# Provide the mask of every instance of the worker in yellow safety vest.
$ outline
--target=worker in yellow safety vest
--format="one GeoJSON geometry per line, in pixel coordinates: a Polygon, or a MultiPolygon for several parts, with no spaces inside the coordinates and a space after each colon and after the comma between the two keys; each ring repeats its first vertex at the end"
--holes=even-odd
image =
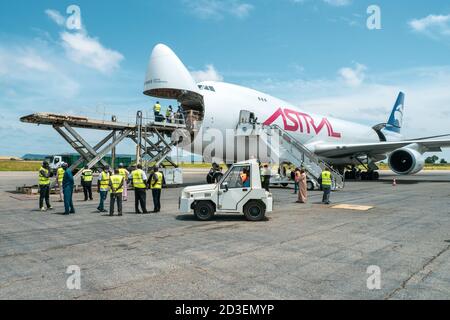
{"type": "Polygon", "coordinates": [[[63,167],[62,167],[64,163],[61,163],[61,165],[57,170],[57,179],[59,191],[60,198],[60,202],[63,202],[63,179],[65,171],[64,171],[63,167]]]}
{"type": "Polygon", "coordinates": [[[109,189],[109,185],[110,177],[109,170],[110,170],[109,166],[105,166],[104,170],[100,169],[100,173],[98,178],[98,182],[97,187],[98,185],[98,191],[100,195],[100,202],[98,207],[97,210],[101,212],[107,212],[104,207],[104,203],[107,198],[107,196],[109,189]]]}
{"type": "Polygon", "coordinates": [[[161,118],[160,114],[161,110],[161,106],[159,102],[160,101],[156,102],[156,103],[153,108],[155,121],[157,122],[161,122],[161,121],[160,117],[161,118]]]}
{"type": "Polygon", "coordinates": [[[135,210],[136,214],[140,214],[139,205],[141,205],[142,213],[147,214],[148,212],[146,206],[146,199],[147,181],[147,177],[146,173],[142,169],[142,165],[138,164],[136,169],[131,172],[131,176],[133,185],[135,192],[135,210]]]}
{"type": "Polygon", "coordinates": [[[130,174],[128,170],[125,167],[123,163],[120,163],[119,166],[119,174],[124,178],[123,187],[122,201],[127,201],[128,197],[128,178],[130,174]]]}
{"type": "Polygon", "coordinates": [[[84,201],[88,201],[88,199],[92,201],[93,199],[92,191],[93,171],[86,165],[82,171],[81,174],[81,181],[83,189],[84,195],[84,201]]]}
{"type": "Polygon", "coordinates": [[[39,170],[39,191],[40,195],[39,200],[39,207],[41,211],[51,210],[52,208],[51,204],[50,203],[50,179],[51,175],[49,163],[46,161],[44,161],[41,168],[39,170]],[[47,210],[44,206],[44,199],[46,204],[47,210]]]}
{"type": "Polygon", "coordinates": [[[112,216],[114,215],[114,210],[115,202],[117,202],[118,211],[118,215],[122,217],[122,197],[124,182],[124,177],[120,174],[119,169],[115,169],[114,173],[115,174],[110,177],[109,185],[111,190],[110,201],[110,210],[109,215],[112,216]]]}
{"type": "Polygon", "coordinates": [[[150,187],[152,191],[152,194],[154,206],[154,211],[152,212],[156,213],[160,212],[161,208],[161,202],[160,202],[163,183],[163,174],[160,172],[158,167],[154,167],[152,177],[151,175],[150,182],[150,187]]]}
{"type": "Polygon", "coordinates": [[[332,178],[330,170],[327,168],[325,168],[322,173],[321,176],[321,182],[323,193],[323,198],[322,203],[326,204],[330,204],[330,197],[332,185],[332,178]]]}

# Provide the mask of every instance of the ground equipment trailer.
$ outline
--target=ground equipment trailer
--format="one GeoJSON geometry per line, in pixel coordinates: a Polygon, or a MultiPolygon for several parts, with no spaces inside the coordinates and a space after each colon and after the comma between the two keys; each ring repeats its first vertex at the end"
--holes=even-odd
{"type": "Polygon", "coordinates": [[[264,220],[267,212],[272,212],[273,202],[272,194],[262,188],[259,168],[259,164],[257,160],[251,160],[233,164],[222,178],[219,183],[207,185],[188,187],[183,190],[180,199],[180,211],[183,213],[192,213],[200,220],[204,221],[211,220],[216,213],[237,213],[244,214],[247,220],[252,221],[259,221],[264,220]],[[243,184],[241,179],[241,175],[244,171],[249,172],[249,183],[243,184]]]}

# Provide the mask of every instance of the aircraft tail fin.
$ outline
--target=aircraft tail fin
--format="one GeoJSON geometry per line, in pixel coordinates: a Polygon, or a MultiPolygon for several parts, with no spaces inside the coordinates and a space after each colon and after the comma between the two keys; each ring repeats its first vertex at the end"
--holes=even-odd
{"type": "Polygon", "coordinates": [[[399,134],[401,133],[401,131],[403,124],[403,120],[405,104],[405,94],[402,92],[400,92],[397,99],[385,129],[392,132],[399,134]]]}

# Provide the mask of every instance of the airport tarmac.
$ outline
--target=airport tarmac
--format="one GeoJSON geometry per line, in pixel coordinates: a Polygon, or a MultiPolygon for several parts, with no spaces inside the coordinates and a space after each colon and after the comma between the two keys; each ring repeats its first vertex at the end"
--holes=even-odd
{"type": "MultiPolygon", "coordinates": [[[[450,172],[434,171],[408,177],[397,177],[388,172],[383,172],[380,182],[348,182],[344,191],[332,193],[333,204],[373,206],[369,211],[336,209],[320,204],[321,192],[311,192],[308,205],[295,204],[296,197],[291,189],[273,189],[275,209],[264,222],[250,223],[241,216],[220,216],[210,222],[200,222],[176,211],[181,188],[163,190],[163,210],[161,214],[135,215],[133,193],[125,206],[123,217],[108,217],[96,212],[97,202],[81,202],[82,194],[75,194],[76,215],[62,216],[63,206],[52,196],[54,212],[38,212],[37,197],[9,193],[19,185],[36,183],[36,175],[32,173],[0,173],[0,299],[450,299],[450,172]],[[81,290],[68,290],[66,283],[69,275],[65,272],[71,264],[81,267],[81,290]],[[381,272],[381,290],[368,290],[368,266],[378,266],[381,272]],[[392,186],[394,176],[398,185],[392,186]]],[[[203,183],[206,172],[202,170],[185,170],[185,180],[188,184],[203,183]]],[[[148,192],[148,208],[152,209],[151,196],[148,192]]]]}

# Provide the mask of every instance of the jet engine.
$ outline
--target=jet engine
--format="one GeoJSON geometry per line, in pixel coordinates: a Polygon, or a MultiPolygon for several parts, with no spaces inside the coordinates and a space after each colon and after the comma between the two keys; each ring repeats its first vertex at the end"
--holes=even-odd
{"type": "Polygon", "coordinates": [[[423,154],[418,151],[414,149],[409,147],[405,147],[397,150],[391,153],[389,157],[389,165],[392,171],[400,175],[406,175],[415,174],[423,170],[425,164],[425,160],[423,154]]]}

